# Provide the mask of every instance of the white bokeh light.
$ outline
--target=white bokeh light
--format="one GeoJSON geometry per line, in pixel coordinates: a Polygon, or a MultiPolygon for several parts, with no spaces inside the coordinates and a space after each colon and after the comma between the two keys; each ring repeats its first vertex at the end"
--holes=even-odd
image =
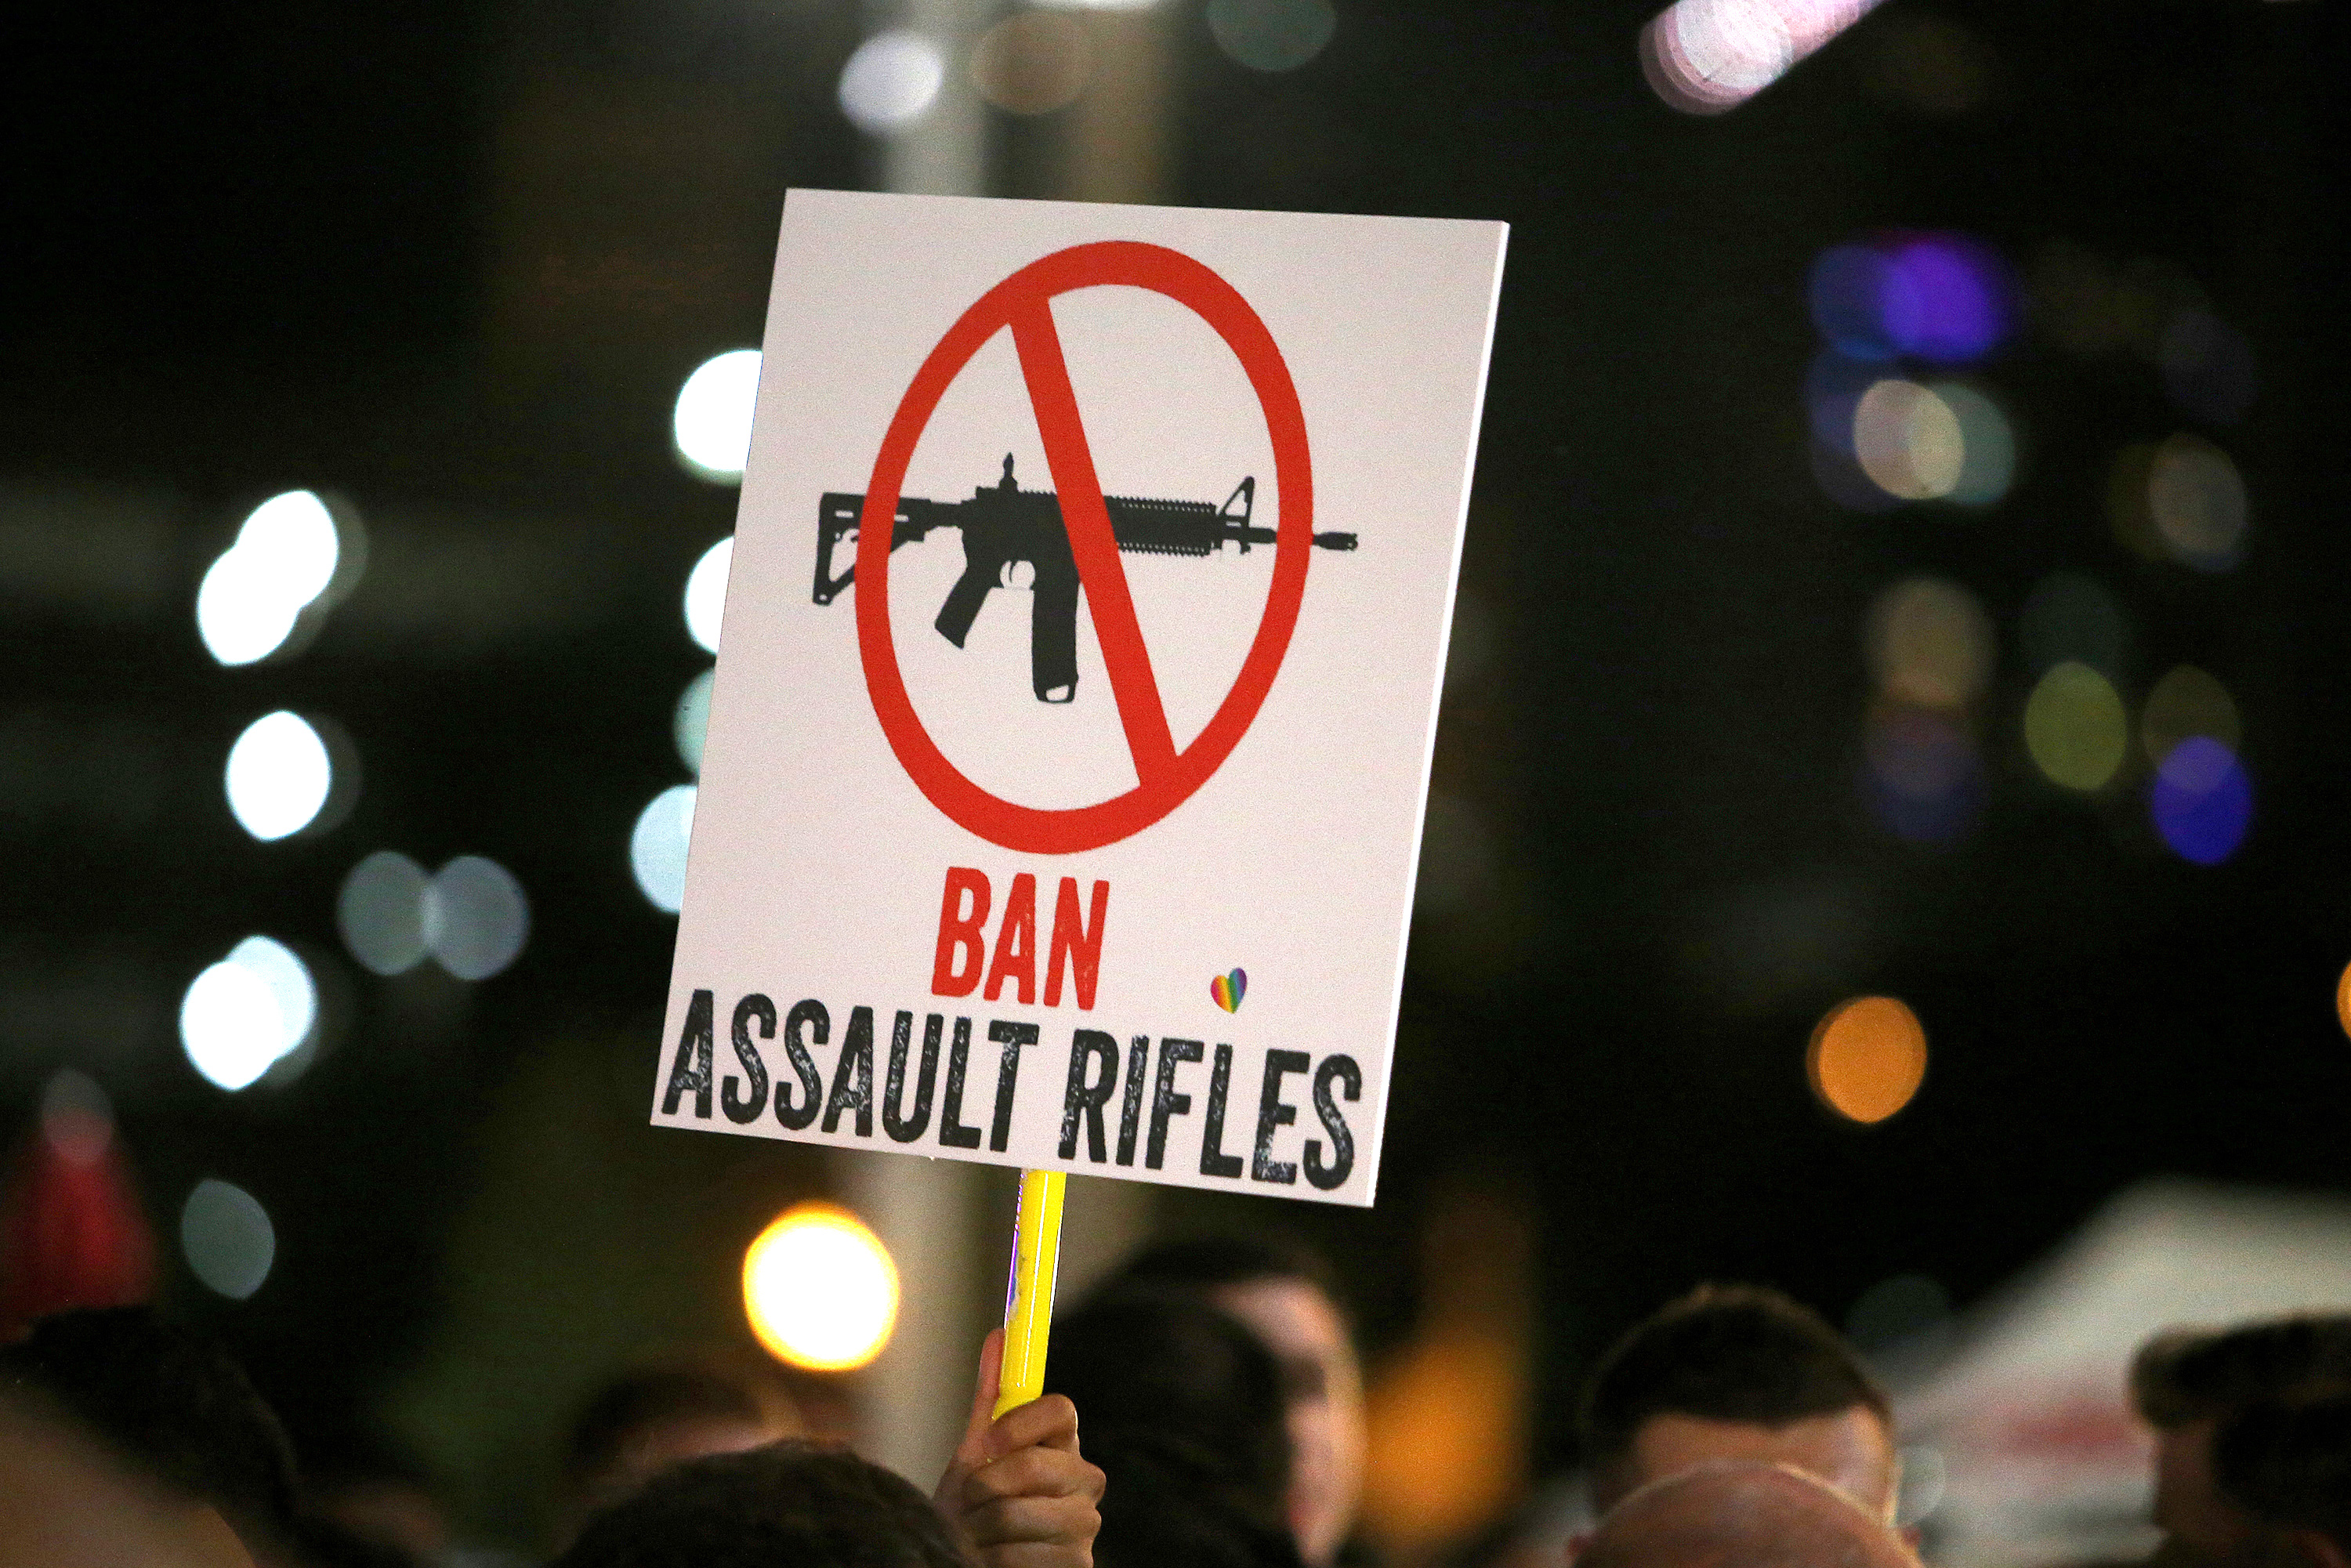
{"type": "Polygon", "coordinates": [[[232,667],[256,663],[277,648],[292,632],[303,606],[280,594],[267,565],[257,557],[231,549],[215,560],[202,580],[195,605],[200,639],[218,663],[232,667]]]}
{"type": "Polygon", "coordinates": [[[485,979],[508,967],[522,951],[529,932],[528,903],[519,882],[499,863],[476,854],[455,858],[436,872],[422,895],[422,928],[426,944],[440,965],[456,978],[471,981],[485,979]]]}
{"type": "Polygon", "coordinates": [[[830,1204],[811,1203],[798,1205],[768,1226],[747,1249],[742,1272],[747,1315],[755,1334],[774,1355],[809,1371],[844,1371],[866,1364],[889,1343],[899,1310],[900,1286],[897,1267],[879,1238],[856,1217],[830,1204]]]}
{"type": "Polygon", "coordinates": [[[254,721],[231,747],[224,775],[228,805],[240,825],[259,841],[269,841],[287,837],[312,822],[327,801],[333,783],[333,768],[324,739],[311,724],[290,711],[278,710],[254,721]]]}
{"type": "Polygon", "coordinates": [[[257,936],[245,939],[224,959],[198,974],[183,997],[179,1020],[183,1048],[190,1061],[207,1081],[231,1092],[246,1088],[304,1042],[317,1019],[317,989],[308,968],[291,950],[271,938],[257,936]]]}
{"type": "Polygon", "coordinates": [[[844,114],[862,131],[878,137],[903,129],[921,118],[936,99],[946,78],[946,60],[937,44],[924,35],[901,28],[878,33],[862,42],[845,64],[839,83],[838,99],[844,114]]]}
{"type": "Polygon", "coordinates": [[[689,470],[703,478],[725,482],[738,481],[745,467],[754,419],[761,361],[759,350],[747,349],[724,352],[704,362],[683,383],[674,409],[673,434],[676,452],[689,470]]]}
{"type": "Polygon", "coordinates": [[[208,652],[222,664],[233,666],[255,663],[277,649],[291,632],[302,612],[326,591],[335,576],[342,553],[336,520],[323,500],[311,491],[280,493],[261,504],[246,519],[234,544],[207,570],[199,588],[196,609],[199,633],[208,652]]]}
{"type": "Polygon", "coordinates": [[[699,775],[704,755],[710,703],[715,683],[715,669],[704,671],[690,683],[679,698],[674,716],[674,737],[681,759],[690,770],[699,775]]]}
{"type": "Polygon", "coordinates": [[[338,895],[337,924],[347,948],[360,966],[375,975],[389,977],[406,972],[423,960],[428,951],[423,915],[423,901],[429,876],[412,857],[386,849],[365,856],[348,874],[338,895]]]}
{"type": "Polygon", "coordinates": [[[1228,56],[1249,69],[1271,74],[1296,68],[1313,59],[1329,43],[1336,28],[1337,16],[1329,0],[1208,0],[1205,17],[1212,37],[1228,56]]]}
{"type": "Polygon", "coordinates": [[[631,866],[640,889],[656,907],[673,914],[682,906],[687,856],[696,796],[695,786],[680,784],[664,791],[644,809],[635,823],[630,844],[631,866]]]}
{"type": "Polygon", "coordinates": [[[1692,113],[1720,113],[1741,104],[1874,8],[1880,0],[1676,0],[1644,27],[1640,44],[1641,62],[1654,89],[1671,106],[1692,113]]]}
{"type": "Polygon", "coordinates": [[[196,1184],[183,1206],[180,1229],[183,1250],[192,1270],[205,1286],[220,1295],[235,1300],[249,1299],[264,1283],[275,1260],[276,1232],[266,1210],[251,1194],[233,1184],[208,1176],[196,1184]]]}
{"type": "Polygon", "coordinates": [[[733,541],[732,536],[717,542],[704,553],[689,574],[684,594],[684,615],[688,632],[698,645],[713,654],[718,652],[733,541]]]}

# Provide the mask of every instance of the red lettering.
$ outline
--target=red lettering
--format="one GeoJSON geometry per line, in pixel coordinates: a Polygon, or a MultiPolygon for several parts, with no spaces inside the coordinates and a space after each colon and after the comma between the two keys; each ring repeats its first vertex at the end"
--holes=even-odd
{"type": "Polygon", "coordinates": [[[991,904],[991,889],[987,876],[977,869],[952,867],[946,871],[935,959],[933,994],[944,997],[967,997],[978,985],[986,956],[983,925],[991,904]],[[962,909],[967,894],[970,906],[967,912],[962,909]]]}
{"type": "Polygon", "coordinates": [[[1032,873],[1017,873],[1008,893],[986,987],[985,1000],[996,1002],[1007,977],[1016,979],[1019,1002],[1032,1005],[1036,989],[1036,880],[1032,873]]]}
{"type": "Polygon", "coordinates": [[[1064,876],[1060,882],[1044,992],[1045,1006],[1060,1006],[1065,959],[1072,974],[1077,1004],[1083,1010],[1093,1006],[1105,921],[1109,888],[1106,880],[1092,883],[1090,919],[1080,922],[1077,881],[1064,876]]]}

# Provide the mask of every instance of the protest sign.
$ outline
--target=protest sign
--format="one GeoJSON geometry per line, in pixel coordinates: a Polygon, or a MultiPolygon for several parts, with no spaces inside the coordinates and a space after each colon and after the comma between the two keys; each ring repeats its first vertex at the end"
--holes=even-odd
{"type": "Polygon", "coordinates": [[[657,1124],[1358,1205],[1373,1199],[1430,751],[1505,232],[1494,224],[794,192],[787,199],[652,1118],[657,1124]]]}

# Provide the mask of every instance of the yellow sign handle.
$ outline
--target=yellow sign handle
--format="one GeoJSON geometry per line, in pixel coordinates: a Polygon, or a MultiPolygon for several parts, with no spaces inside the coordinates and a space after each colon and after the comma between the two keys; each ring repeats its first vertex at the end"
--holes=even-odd
{"type": "Polygon", "coordinates": [[[1066,1176],[1061,1171],[1027,1170],[1022,1173],[1007,1302],[999,1392],[992,1414],[998,1417],[1041,1396],[1056,1282],[1066,1176]]]}

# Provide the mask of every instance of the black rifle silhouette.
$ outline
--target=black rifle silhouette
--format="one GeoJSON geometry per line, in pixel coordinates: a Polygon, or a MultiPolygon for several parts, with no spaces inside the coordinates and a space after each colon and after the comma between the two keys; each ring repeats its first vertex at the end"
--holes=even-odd
{"type": "MultiPolygon", "coordinates": [[[[1080,580],[1056,494],[1020,489],[1014,479],[1014,458],[1007,455],[998,484],[977,487],[970,499],[956,503],[901,497],[890,543],[893,550],[944,527],[960,529],[967,564],[934,623],[940,635],[960,649],[979,610],[993,588],[1016,586],[1011,570],[1020,562],[1032,568],[1031,682],[1039,701],[1070,703],[1076,690],[1076,613],[1080,580]]],[[[1253,527],[1254,476],[1244,478],[1220,507],[1204,502],[1104,497],[1114,538],[1123,551],[1203,557],[1232,541],[1241,552],[1277,542],[1276,530],[1253,527]]],[[[820,498],[813,597],[817,605],[830,604],[853,580],[854,565],[836,575],[831,570],[837,545],[858,531],[865,497],[859,495],[827,493],[820,498]]],[[[1322,532],[1311,538],[1317,548],[1353,551],[1358,543],[1353,533],[1322,532]]]]}

